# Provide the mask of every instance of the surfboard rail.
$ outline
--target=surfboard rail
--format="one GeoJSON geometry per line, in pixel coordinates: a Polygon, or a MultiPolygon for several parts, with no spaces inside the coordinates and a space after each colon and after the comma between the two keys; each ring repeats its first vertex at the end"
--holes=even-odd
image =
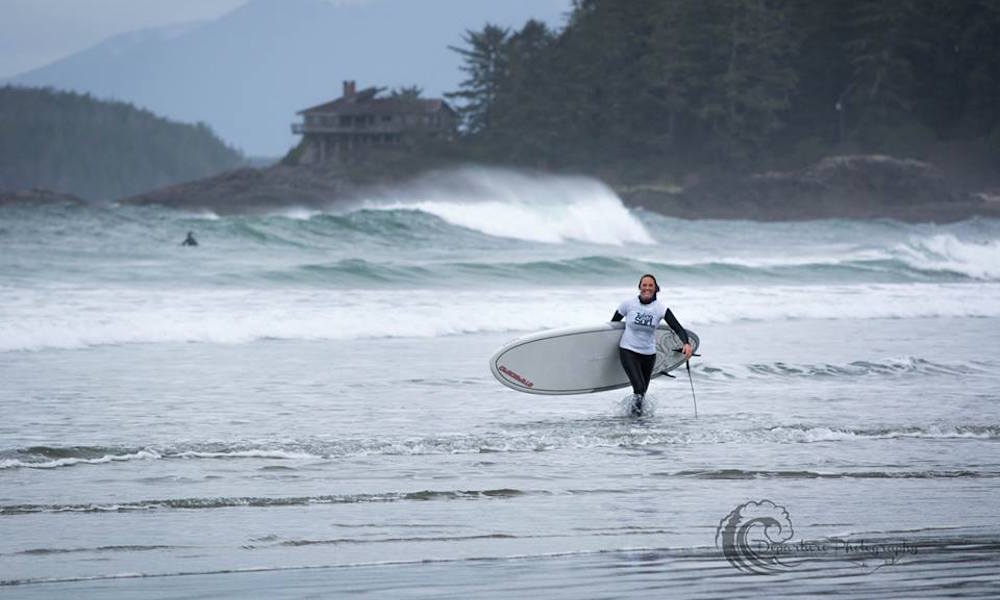
{"type": "MultiPolygon", "coordinates": [[[[534,333],[512,340],[496,351],[490,359],[490,368],[493,375],[501,384],[520,392],[544,395],[567,395],[592,393],[623,388],[630,385],[619,360],[618,345],[624,326],[623,322],[605,322],[598,325],[547,330],[534,333]]],[[[682,343],[676,334],[665,324],[661,324],[656,330],[657,354],[653,378],[684,365],[684,355],[680,351],[682,343]]],[[[693,348],[696,352],[701,342],[693,331],[686,330],[693,348]]]]}

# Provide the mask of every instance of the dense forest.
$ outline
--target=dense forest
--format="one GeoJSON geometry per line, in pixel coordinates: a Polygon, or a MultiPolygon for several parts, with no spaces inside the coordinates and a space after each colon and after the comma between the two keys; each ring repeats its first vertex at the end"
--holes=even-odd
{"type": "Polygon", "coordinates": [[[99,101],[85,95],[40,88],[0,87],[0,190],[43,188],[72,194],[91,200],[113,200],[170,184],[204,177],[243,164],[243,155],[224,144],[205,124],[189,125],[169,121],[126,103],[99,101]]]}
{"type": "Polygon", "coordinates": [[[465,34],[459,47],[467,79],[449,96],[461,112],[466,150],[481,160],[555,168],[579,168],[599,173],[617,169],[637,176],[669,169],[680,174],[698,164],[738,170],[801,166],[828,154],[874,152],[917,158],[938,144],[957,142],[972,144],[995,167],[1000,157],[1000,0],[576,0],[563,30],[557,32],[534,20],[515,31],[491,25],[465,34]]]}

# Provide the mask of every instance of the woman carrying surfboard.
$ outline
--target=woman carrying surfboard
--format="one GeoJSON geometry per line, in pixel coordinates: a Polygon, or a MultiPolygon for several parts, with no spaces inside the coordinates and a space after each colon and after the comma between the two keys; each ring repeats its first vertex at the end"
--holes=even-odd
{"type": "Polygon", "coordinates": [[[654,276],[650,274],[644,274],[639,281],[639,294],[622,302],[612,317],[612,321],[625,321],[625,328],[619,343],[619,354],[621,363],[633,389],[633,395],[631,399],[631,412],[635,415],[641,414],[645,395],[648,388],[656,358],[655,330],[661,319],[665,321],[683,343],[682,351],[686,359],[690,359],[692,352],[687,333],[667,306],[656,298],[660,289],[654,276]]]}

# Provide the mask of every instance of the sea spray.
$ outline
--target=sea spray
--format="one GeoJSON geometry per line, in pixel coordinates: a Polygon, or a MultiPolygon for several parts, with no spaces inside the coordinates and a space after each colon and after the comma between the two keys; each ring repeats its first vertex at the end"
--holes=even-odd
{"type": "Polygon", "coordinates": [[[609,187],[596,179],[579,176],[540,175],[500,169],[470,168],[426,177],[405,189],[388,190],[364,203],[365,207],[384,210],[411,209],[435,215],[451,224],[475,230],[489,235],[537,242],[556,243],[572,240],[611,245],[636,244],[654,244],[653,238],[638,219],[624,207],[621,201],[609,187]]]}

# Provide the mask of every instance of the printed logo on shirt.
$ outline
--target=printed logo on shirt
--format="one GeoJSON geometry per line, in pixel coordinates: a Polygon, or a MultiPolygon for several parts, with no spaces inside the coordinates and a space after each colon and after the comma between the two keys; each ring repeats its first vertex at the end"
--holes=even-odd
{"type": "Polygon", "coordinates": [[[654,327],[654,315],[649,313],[637,312],[634,318],[633,323],[636,325],[647,327],[654,327]]]}

